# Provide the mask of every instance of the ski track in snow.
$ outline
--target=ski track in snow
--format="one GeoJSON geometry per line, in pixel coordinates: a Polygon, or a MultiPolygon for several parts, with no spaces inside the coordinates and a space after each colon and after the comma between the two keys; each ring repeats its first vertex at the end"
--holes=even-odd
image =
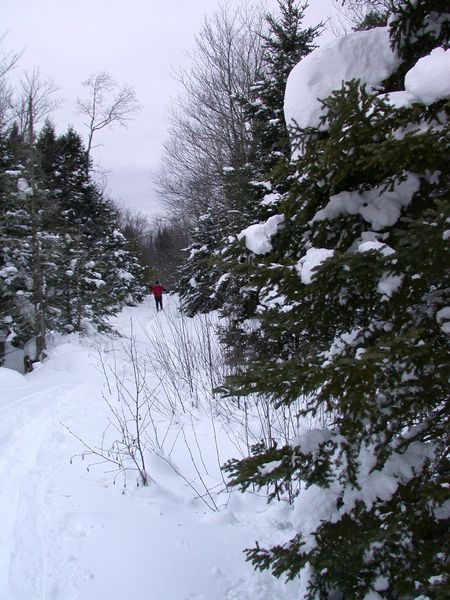
{"type": "MultiPolygon", "coordinates": [[[[70,465],[70,457],[83,451],[82,445],[64,426],[89,441],[100,435],[108,418],[107,407],[100,397],[104,381],[97,361],[98,339],[64,343],[64,337],[50,354],[50,360],[24,379],[29,385],[10,398],[2,390],[0,400],[0,508],[2,516],[0,539],[0,600],[248,600],[295,599],[298,592],[297,585],[286,585],[267,574],[255,573],[244,559],[241,549],[253,544],[259,533],[258,514],[254,523],[246,521],[256,507],[239,494],[233,495],[226,511],[210,513],[180,478],[161,460],[154,456],[148,465],[157,478],[149,488],[131,489],[123,496],[120,485],[112,486],[113,476],[102,466],[85,469],[88,461],[76,460],[70,465]]],[[[150,342],[143,329],[167,330],[166,317],[173,320],[179,317],[175,301],[167,298],[164,314],[156,314],[148,298],[140,307],[125,310],[114,323],[126,338],[100,339],[104,346],[115,346],[120,364],[126,362],[118,350],[133,332],[137,349],[142,353],[150,342]]],[[[257,512],[266,511],[265,501],[257,500],[257,512]]],[[[208,432],[202,429],[198,435],[201,440],[208,432]]],[[[215,457],[215,449],[209,448],[209,454],[215,457]]]]}
{"type": "Polygon", "coordinates": [[[0,476],[3,483],[0,493],[2,512],[2,536],[13,543],[0,551],[0,599],[5,600],[71,599],[78,597],[69,580],[79,577],[71,553],[80,534],[80,527],[71,495],[65,488],[73,473],[67,473],[69,460],[65,442],[67,437],[59,422],[64,413],[61,397],[66,405],[82,396],[86,384],[72,385],[70,392],[61,385],[52,386],[44,392],[26,395],[11,406],[6,403],[2,405],[0,415],[0,442],[2,449],[0,461],[0,476]]]}

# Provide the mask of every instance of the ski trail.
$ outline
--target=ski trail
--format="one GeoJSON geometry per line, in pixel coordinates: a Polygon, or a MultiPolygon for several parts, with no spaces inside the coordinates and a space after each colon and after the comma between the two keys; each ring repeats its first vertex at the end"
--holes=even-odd
{"type": "Polygon", "coordinates": [[[0,437],[3,451],[0,457],[0,479],[3,483],[0,489],[0,503],[3,508],[1,539],[9,540],[8,548],[0,542],[0,600],[75,600],[77,579],[84,576],[81,566],[76,566],[76,555],[80,540],[89,528],[79,515],[80,511],[70,495],[71,479],[74,473],[69,464],[71,440],[60,424],[61,418],[70,417],[70,412],[79,406],[78,399],[86,396],[88,389],[84,383],[72,387],[70,392],[61,385],[50,387],[44,392],[30,394],[15,402],[13,407],[2,406],[0,413],[0,437]]]}
{"type": "MultiPolygon", "coordinates": [[[[3,484],[0,489],[0,501],[5,510],[2,516],[2,537],[6,540],[14,539],[17,527],[21,525],[18,514],[24,491],[29,484],[30,474],[36,462],[37,453],[43,441],[51,415],[50,397],[43,398],[42,393],[24,397],[21,401],[15,402],[13,407],[3,406],[1,415],[0,428],[0,437],[3,441],[0,459],[0,477],[3,484]]],[[[0,597],[4,599],[8,598],[5,586],[8,582],[5,574],[9,573],[9,567],[18,549],[5,548],[2,543],[0,547],[0,571],[3,575],[3,579],[0,583],[0,597]]]]}

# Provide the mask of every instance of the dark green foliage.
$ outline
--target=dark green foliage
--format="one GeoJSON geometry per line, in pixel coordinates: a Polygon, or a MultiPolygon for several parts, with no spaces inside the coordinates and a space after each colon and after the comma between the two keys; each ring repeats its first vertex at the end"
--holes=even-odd
{"type": "Polygon", "coordinates": [[[354,29],[354,31],[360,31],[369,30],[378,27],[386,26],[388,21],[388,14],[383,12],[371,11],[366,14],[364,18],[354,29]]]}
{"type": "Polygon", "coordinates": [[[448,10],[448,3],[444,0],[402,0],[398,5],[390,25],[392,45],[399,53],[404,62],[410,67],[415,61],[431,52],[434,48],[440,46],[448,49],[450,42],[450,20],[448,10]]]}
{"type": "Polygon", "coordinates": [[[46,331],[62,332],[81,331],[89,321],[101,328],[108,328],[107,318],[117,312],[124,303],[132,304],[143,298],[142,270],[123,236],[118,229],[119,218],[116,210],[91,180],[81,137],[72,128],[58,138],[51,123],[47,122],[39,134],[31,153],[28,141],[21,138],[15,125],[1,137],[0,178],[1,207],[0,214],[0,231],[1,243],[0,266],[1,328],[14,344],[20,346],[36,336],[36,306],[38,301],[46,331]],[[41,296],[37,301],[36,274],[37,267],[39,271],[41,296]],[[33,173],[30,172],[30,156],[34,157],[33,173]],[[33,188],[29,185],[33,177],[33,188]]]}
{"type": "MultiPolygon", "coordinates": [[[[298,417],[314,425],[312,431],[306,431],[288,445],[258,445],[247,459],[231,461],[224,466],[234,486],[267,490],[269,499],[289,499],[294,491],[295,530],[287,541],[272,548],[254,547],[246,555],[258,569],[271,569],[275,575],[293,578],[301,574],[309,584],[308,600],[339,598],[362,600],[371,591],[386,599],[444,598],[449,596],[449,475],[448,444],[450,360],[449,343],[450,265],[449,235],[450,209],[450,102],[444,99],[429,106],[417,103],[401,109],[390,105],[385,98],[370,94],[355,81],[349,82],[324,101],[323,130],[297,131],[302,153],[295,167],[300,177],[290,177],[278,209],[284,216],[283,227],[271,238],[272,252],[256,257],[241,244],[242,261],[229,269],[258,288],[258,337],[270,352],[260,353],[256,345],[244,356],[246,364],[239,374],[229,378],[221,392],[231,396],[260,395],[282,408],[304,398],[298,417]],[[310,274],[306,272],[305,261],[313,250],[329,252],[310,274]],[[309,502],[320,512],[314,527],[308,529],[301,515],[313,516],[309,502]]],[[[401,12],[391,28],[395,40],[399,30],[409,32],[402,43],[408,65],[424,55],[414,41],[419,27],[405,25],[429,3],[418,1],[412,13],[401,12]]]]}
{"type": "Polygon", "coordinates": [[[390,24],[391,36],[391,45],[399,54],[403,61],[398,74],[402,77],[419,58],[428,54],[437,46],[448,48],[450,43],[450,20],[447,0],[401,0],[398,5],[390,24]]]}
{"type": "Polygon", "coordinates": [[[179,278],[177,288],[181,298],[183,312],[189,316],[208,312],[219,308],[221,303],[218,289],[223,271],[217,267],[219,240],[222,240],[227,227],[227,214],[215,213],[207,213],[201,217],[195,230],[194,243],[185,251],[189,253],[186,261],[179,270],[179,278]]]}

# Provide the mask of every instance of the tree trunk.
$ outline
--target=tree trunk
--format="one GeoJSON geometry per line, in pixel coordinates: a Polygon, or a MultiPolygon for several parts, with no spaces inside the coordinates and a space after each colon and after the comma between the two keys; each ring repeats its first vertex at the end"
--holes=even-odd
{"type": "Polygon", "coordinates": [[[42,271],[41,246],[39,237],[38,214],[36,203],[38,192],[35,176],[34,134],[33,109],[33,103],[30,95],[28,104],[29,132],[29,172],[30,186],[32,191],[31,196],[31,211],[32,227],[31,231],[32,241],[33,263],[33,293],[34,315],[34,328],[36,343],[36,360],[41,360],[45,354],[46,344],[45,303],[44,285],[42,271]]]}

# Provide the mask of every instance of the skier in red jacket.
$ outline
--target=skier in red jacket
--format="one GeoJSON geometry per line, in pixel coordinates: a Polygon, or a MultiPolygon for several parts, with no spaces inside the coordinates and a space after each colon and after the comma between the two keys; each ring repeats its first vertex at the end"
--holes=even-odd
{"type": "Polygon", "coordinates": [[[164,309],[163,308],[162,294],[166,291],[164,287],[161,285],[159,281],[156,281],[155,285],[151,286],[150,288],[150,292],[154,294],[156,306],[157,311],[164,309]]]}

